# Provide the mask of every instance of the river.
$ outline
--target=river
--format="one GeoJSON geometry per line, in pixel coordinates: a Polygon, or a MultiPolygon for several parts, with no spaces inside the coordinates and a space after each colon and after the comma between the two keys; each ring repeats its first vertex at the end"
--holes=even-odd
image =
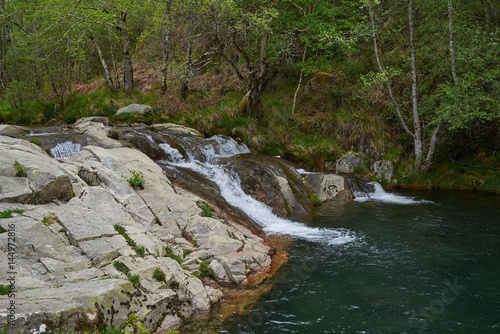
{"type": "Polygon", "coordinates": [[[465,192],[407,192],[358,201],[327,203],[320,207],[314,219],[307,223],[312,227],[353,231],[354,241],[338,245],[298,238],[289,248],[290,260],[281,270],[279,283],[245,315],[233,317],[226,321],[222,333],[500,333],[500,199],[497,195],[465,192]]]}

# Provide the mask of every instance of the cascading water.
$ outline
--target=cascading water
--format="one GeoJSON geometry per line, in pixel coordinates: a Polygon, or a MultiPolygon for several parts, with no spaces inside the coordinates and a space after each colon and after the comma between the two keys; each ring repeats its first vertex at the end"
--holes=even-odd
{"type": "Polygon", "coordinates": [[[65,141],[67,142],[57,144],[56,146],[50,149],[51,156],[57,159],[66,159],[72,156],[81,150],[81,145],[78,143],[74,143],[70,141],[65,141]]]}
{"type": "Polygon", "coordinates": [[[187,137],[182,140],[181,144],[186,152],[187,158],[183,159],[179,151],[167,144],[160,145],[171,159],[169,164],[190,169],[212,180],[219,186],[221,194],[228,203],[240,209],[262,226],[263,230],[272,234],[283,234],[302,239],[334,245],[354,241],[356,237],[353,232],[343,229],[331,229],[310,227],[304,224],[277,217],[272,211],[271,208],[248,195],[242,190],[239,178],[222,166],[216,163],[217,158],[232,156],[251,152],[245,144],[239,144],[231,138],[222,136],[215,136],[208,139],[193,137],[187,137]]]}
{"type": "Polygon", "coordinates": [[[429,203],[433,202],[425,200],[420,200],[412,197],[404,196],[392,193],[387,193],[379,183],[375,182],[368,183],[374,187],[374,191],[367,193],[360,191],[353,191],[356,201],[361,202],[372,200],[389,203],[398,204],[412,204],[429,203]]]}

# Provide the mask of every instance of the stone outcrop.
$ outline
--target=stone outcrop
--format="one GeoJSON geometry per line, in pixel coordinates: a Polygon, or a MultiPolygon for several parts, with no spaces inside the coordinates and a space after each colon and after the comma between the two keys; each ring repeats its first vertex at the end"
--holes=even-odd
{"type": "Polygon", "coordinates": [[[358,156],[354,154],[348,154],[338,159],[336,165],[336,172],[339,173],[352,173],[355,169],[357,167],[364,167],[363,160],[363,159],[358,156]]]}
{"type": "MultiPolygon", "coordinates": [[[[0,219],[0,226],[7,231],[13,226],[16,234],[16,304],[18,316],[11,328],[13,332],[30,332],[45,324],[48,331],[75,331],[93,328],[99,324],[116,325],[122,324],[130,313],[138,314],[151,332],[163,333],[178,327],[193,314],[206,311],[223,296],[221,292],[203,283],[195,274],[203,264],[213,270],[214,281],[244,284],[249,274],[269,270],[272,250],[257,236],[244,227],[229,220],[205,217],[199,205],[205,200],[187,191],[175,188],[160,166],[145,154],[108,137],[103,123],[85,120],[74,126],[76,130],[92,136],[94,145],[85,146],[69,159],[59,161],[50,157],[39,147],[24,140],[0,136],[0,212],[17,209],[23,213],[13,213],[12,218],[0,219]],[[142,171],[145,181],[142,188],[133,188],[126,180],[133,171],[142,171]],[[26,167],[25,176],[17,176],[13,165],[15,161],[26,167]],[[166,278],[158,280],[153,277],[155,270],[163,272],[166,278]]],[[[0,233],[0,272],[8,272],[8,233],[0,233]]],[[[0,328],[7,323],[8,296],[0,296],[0,328]]],[[[7,276],[1,275],[0,284],[8,285],[7,276]]]]}
{"type": "Polygon", "coordinates": [[[245,193],[273,208],[273,212],[278,215],[285,216],[291,214],[304,214],[309,213],[314,206],[308,197],[308,190],[304,185],[300,176],[294,167],[284,160],[272,157],[261,155],[243,155],[228,158],[223,160],[238,176],[241,182],[241,186],[245,193]]]}
{"type": "Polygon", "coordinates": [[[354,197],[345,180],[341,175],[332,174],[314,173],[316,174],[309,174],[304,177],[304,181],[306,185],[310,187],[317,195],[319,200],[323,201],[322,202],[330,200],[350,200],[354,198],[354,197]]]}
{"type": "Polygon", "coordinates": [[[379,180],[383,180],[384,179],[390,183],[394,174],[394,167],[392,162],[388,160],[378,160],[380,161],[375,161],[372,166],[372,170],[375,175],[379,180]]]}
{"type": "Polygon", "coordinates": [[[117,117],[128,114],[133,114],[133,113],[142,115],[146,115],[151,113],[152,111],[151,107],[147,105],[141,104],[131,104],[127,106],[119,109],[113,117],[117,117]]]}

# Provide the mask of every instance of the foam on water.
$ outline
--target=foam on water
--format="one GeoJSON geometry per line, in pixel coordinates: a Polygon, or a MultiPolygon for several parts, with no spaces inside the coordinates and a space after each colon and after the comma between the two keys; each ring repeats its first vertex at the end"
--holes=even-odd
{"type": "Polygon", "coordinates": [[[271,208],[248,195],[242,190],[238,176],[232,173],[222,166],[215,163],[215,158],[226,157],[251,152],[245,144],[239,144],[231,138],[222,136],[215,136],[200,144],[200,139],[196,139],[198,145],[196,149],[201,153],[203,162],[195,159],[189,144],[183,146],[187,153],[187,161],[183,159],[179,151],[167,144],[160,145],[168,155],[172,157],[171,164],[181,167],[188,168],[204,176],[217,183],[220,188],[221,194],[229,204],[240,209],[261,225],[264,231],[273,234],[283,234],[302,239],[334,245],[347,243],[356,239],[355,234],[347,230],[319,228],[310,227],[305,224],[278,217],[273,213],[271,208]]]}
{"type": "Polygon", "coordinates": [[[57,144],[56,146],[50,149],[50,152],[53,158],[60,159],[66,159],[72,156],[81,150],[81,145],[78,143],[74,143],[70,141],[66,142],[57,144]]]}
{"type": "Polygon", "coordinates": [[[383,202],[396,204],[409,205],[425,203],[433,203],[433,202],[426,200],[417,199],[413,197],[404,196],[393,193],[386,192],[380,184],[376,182],[370,182],[370,184],[374,186],[375,190],[373,193],[368,193],[354,192],[355,201],[362,202],[373,200],[383,202]]]}

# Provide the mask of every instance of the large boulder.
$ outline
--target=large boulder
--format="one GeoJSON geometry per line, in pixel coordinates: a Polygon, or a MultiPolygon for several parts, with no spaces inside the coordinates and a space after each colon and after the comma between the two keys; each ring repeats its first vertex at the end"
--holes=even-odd
{"type": "Polygon", "coordinates": [[[142,104],[131,104],[127,106],[119,109],[114,116],[115,117],[121,116],[123,115],[135,113],[135,114],[146,115],[151,113],[152,112],[152,108],[150,106],[142,104]]]}
{"type": "Polygon", "coordinates": [[[255,154],[243,154],[237,156],[221,159],[229,168],[237,174],[241,182],[241,187],[245,193],[273,208],[273,212],[281,216],[286,216],[292,214],[307,214],[313,209],[313,205],[308,196],[308,190],[295,168],[284,160],[278,158],[255,154]]]}
{"type": "Polygon", "coordinates": [[[348,154],[338,159],[336,165],[336,172],[339,173],[353,173],[357,166],[358,167],[364,167],[363,160],[363,159],[358,156],[354,154],[348,154]]]}
{"type": "Polygon", "coordinates": [[[340,175],[332,174],[314,173],[316,174],[309,174],[304,177],[305,184],[309,186],[313,190],[317,193],[318,199],[322,201],[335,200],[348,200],[353,199],[353,195],[351,191],[346,183],[344,178],[340,175]]]}
{"type": "Polygon", "coordinates": [[[192,128],[190,128],[180,125],[172,123],[164,123],[160,124],[156,124],[151,126],[157,131],[179,132],[182,133],[194,136],[197,136],[202,137],[202,134],[198,131],[192,128]]]}
{"type": "Polygon", "coordinates": [[[19,135],[23,133],[28,133],[29,131],[29,129],[28,128],[12,125],[0,124],[0,135],[13,136],[19,135]]]}
{"type": "Polygon", "coordinates": [[[380,161],[375,161],[372,166],[372,170],[376,177],[380,180],[384,180],[384,179],[389,182],[391,182],[394,172],[394,167],[392,162],[388,160],[378,160],[380,161]]]}
{"type": "Polygon", "coordinates": [[[36,145],[24,140],[1,136],[0,137],[0,202],[19,202],[26,203],[30,202],[39,203],[48,202],[55,199],[62,200],[68,200],[74,196],[72,181],[75,177],[63,169],[58,161],[52,159],[41,149],[36,145]]]}

